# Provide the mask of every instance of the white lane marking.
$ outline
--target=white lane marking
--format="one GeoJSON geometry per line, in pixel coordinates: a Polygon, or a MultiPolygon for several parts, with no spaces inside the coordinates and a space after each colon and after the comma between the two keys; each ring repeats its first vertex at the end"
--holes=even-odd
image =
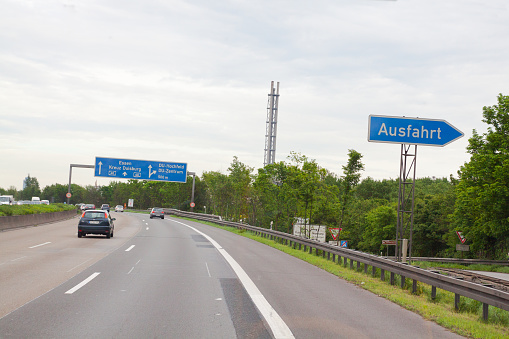
{"type": "Polygon", "coordinates": [[[27,257],[28,256],[24,256],[14,259],[9,260],[6,262],[4,262],[0,263],[0,265],[3,265],[9,262],[14,262],[22,259],[27,257]]]}
{"type": "Polygon", "coordinates": [[[136,262],[136,263],[127,274],[129,275],[131,273],[141,260],[141,259],[136,262]]]}
{"type": "Polygon", "coordinates": [[[132,245],[124,251],[128,252],[131,251],[135,246],[136,245],[132,245]]]}
{"type": "Polygon", "coordinates": [[[96,272],[94,273],[86,279],[71,289],[64,293],[67,294],[72,294],[84,286],[95,278],[100,274],[100,272],[96,272]]]}
{"type": "Polygon", "coordinates": [[[207,262],[205,263],[209,278],[210,276],[211,278],[211,275],[207,262]]]}
{"type": "Polygon", "coordinates": [[[149,227],[147,227],[146,230],[149,230],[149,227]]]}
{"type": "Polygon", "coordinates": [[[91,260],[92,259],[87,259],[87,260],[78,265],[77,265],[66,272],[70,272],[76,268],[82,265],[91,260]]]}
{"type": "Polygon", "coordinates": [[[33,246],[29,247],[30,249],[46,245],[52,243],[50,242],[47,242],[33,246]]]}
{"type": "Polygon", "coordinates": [[[175,222],[185,226],[204,236],[208,240],[212,243],[228,262],[236,274],[254,303],[264,318],[271,329],[275,338],[294,338],[293,334],[284,321],[269,303],[243,269],[216,241],[209,236],[193,227],[178,221],[172,220],[175,222]]]}

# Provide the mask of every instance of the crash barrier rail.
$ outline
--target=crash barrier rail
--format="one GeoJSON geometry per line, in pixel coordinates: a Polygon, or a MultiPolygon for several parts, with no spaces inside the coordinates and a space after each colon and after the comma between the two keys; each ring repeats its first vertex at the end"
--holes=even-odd
{"type": "Polygon", "coordinates": [[[498,260],[476,259],[471,259],[449,258],[444,258],[422,257],[412,257],[412,261],[440,262],[441,263],[449,263],[465,265],[481,264],[482,265],[490,265],[509,266],[509,260],[498,260]]]}
{"type": "Polygon", "coordinates": [[[509,293],[483,285],[477,284],[423,269],[377,256],[312,240],[277,231],[240,223],[211,218],[207,215],[170,209],[164,210],[173,215],[211,222],[220,225],[249,231],[261,236],[301,250],[308,251],[311,255],[314,248],[317,255],[321,250],[323,257],[336,262],[347,267],[348,261],[352,270],[356,261],[356,269],[361,271],[361,264],[364,264],[364,273],[368,274],[368,267],[371,266],[372,277],[376,275],[377,269],[380,269],[380,279],[385,282],[386,272],[390,273],[390,284],[395,285],[395,275],[399,275],[401,279],[400,287],[404,289],[406,279],[412,279],[412,293],[417,293],[417,281],[432,286],[431,298],[435,300],[437,287],[455,294],[455,309],[459,311],[460,295],[483,303],[483,319],[487,321],[489,305],[509,311],[509,293]]]}
{"type": "Polygon", "coordinates": [[[66,211],[46,213],[42,213],[24,215],[8,216],[0,216],[0,231],[17,228],[24,227],[40,225],[41,224],[59,221],[71,218],[77,215],[76,210],[70,210],[66,211]]]}

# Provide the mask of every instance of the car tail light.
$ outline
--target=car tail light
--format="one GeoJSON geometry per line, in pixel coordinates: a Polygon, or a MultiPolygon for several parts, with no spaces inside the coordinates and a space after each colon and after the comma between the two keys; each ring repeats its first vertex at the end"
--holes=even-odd
{"type": "Polygon", "coordinates": [[[164,211],[161,211],[161,214],[164,214],[164,211]]]}

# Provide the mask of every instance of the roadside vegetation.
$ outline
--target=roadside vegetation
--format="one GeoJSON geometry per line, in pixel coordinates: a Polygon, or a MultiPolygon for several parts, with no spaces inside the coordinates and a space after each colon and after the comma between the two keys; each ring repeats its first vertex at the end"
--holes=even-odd
{"type": "Polygon", "coordinates": [[[76,208],[75,206],[67,205],[61,203],[57,204],[53,204],[47,205],[42,204],[36,205],[0,205],[0,216],[10,216],[23,215],[44,213],[59,212],[69,210],[75,210],[76,208]]]}

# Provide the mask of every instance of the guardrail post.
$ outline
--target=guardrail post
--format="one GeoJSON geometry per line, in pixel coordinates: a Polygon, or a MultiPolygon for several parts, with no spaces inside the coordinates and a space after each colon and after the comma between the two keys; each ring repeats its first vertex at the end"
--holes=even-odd
{"type": "Polygon", "coordinates": [[[364,273],[367,274],[368,270],[368,266],[365,262],[364,267],[364,273]]]}
{"type": "Polygon", "coordinates": [[[455,294],[455,310],[458,311],[459,309],[460,299],[460,295],[456,293],[455,294]]]}
{"type": "Polygon", "coordinates": [[[360,267],[361,263],[360,261],[357,261],[357,271],[360,271],[360,267]]]}
{"type": "Polygon", "coordinates": [[[393,285],[394,285],[395,281],[395,276],[394,272],[391,272],[390,277],[390,284],[393,285]]]}
{"type": "Polygon", "coordinates": [[[299,243],[299,250],[301,250],[302,245],[303,244],[299,243]]]}
{"type": "Polygon", "coordinates": [[[405,287],[405,278],[406,280],[405,276],[401,275],[401,279],[400,286],[402,289],[405,287]]]}
{"type": "Polygon", "coordinates": [[[488,321],[488,317],[489,315],[488,313],[489,309],[489,305],[485,303],[483,303],[483,319],[484,321],[488,321]]]}
{"type": "Polygon", "coordinates": [[[412,293],[415,294],[417,293],[417,280],[413,279],[412,288],[412,293]]]}
{"type": "Polygon", "coordinates": [[[348,258],[344,257],[344,267],[347,267],[347,259],[348,258]]]}
{"type": "Polygon", "coordinates": [[[381,281],[385,281],[385,270],[383,269],[381,269],[381,281]]]}
{"type": "Polygon", "coordinates": [[[431,298],[433,301],[436,297],[436,286],[432,286],[431,294],[431,298]]]}
{"type": "Polygon", "coordinates": [[[330,254],[332,253],[328,252],[327,253],[327,260],[330,260],[330,254]]]}
{"type": "Polygon", "coordinates": [[[350,259],[350,269],[353,269],[354,260],[350,259]]]}
{"type": "Polygon", "coordinates": [[[312,254],[312,248],[313,247],[309,246],[309,254],[312,254]]]}
{"type": "Polygon", "coordinates": [[[333,254],[332,257],[332,261],[335,262],[335,256],[337,255],[333,254]]]}
{"type": "Polygon", "coordinates": [[[376,268],[373,264],[372,269],[372,276],[375,277],[376,275],[376,268]]]}
{"type": "Polygon", "coordinates": [[[304,250],[306,253],[307,249],[307,245],[304,245],[304,250]]]}
{"type": "Polygon", "coordinates": [[[341,254],[340,256],[338,253],[338,264],[341,264],[342,260],[341,254]]]}

